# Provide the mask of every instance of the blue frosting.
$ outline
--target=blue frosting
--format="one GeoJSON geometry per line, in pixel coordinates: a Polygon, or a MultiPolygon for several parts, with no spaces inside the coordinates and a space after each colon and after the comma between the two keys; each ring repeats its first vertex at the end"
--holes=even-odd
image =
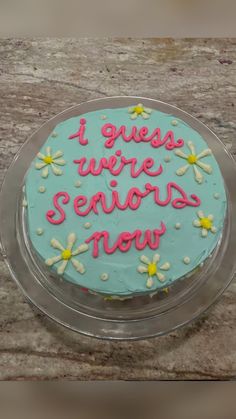
{"type": "MultiPolygon", "coordinates": [[[[110,243],[114,243],[121,232],[159,228],[162,220],[166,226],[166,232],[160,239],[160,246],[155,252],[148,247],[139,252],[133,243],[131,249],[125,253],[118,250],[110,255],[106,254],[101,243],[99,245],[100,253],[98,259],[92,256],[93,242],[90,243],[88,251],[75,257],[87,268],[84,274],[77,272],[70,260],[66,268],[63,278],[94,291],[111,295],[126,295],[151,291],[168,286],[194,269],[210,255],[219,240],[224,221],[226,206],[226,197],[223,178],[215,158],[211,155],[203,158],[203,162],[211,165],[214,172],[210,175],[199,169],[204,176],[204,181],[201,185],[195,181],[192,167],[182,176],[177,176],[175,171],[187,161],[175,155],[175,150],[169,151],[163,146],[155,149],[148,143],[124,142],[122,138],[117,139],[112,149],[104,147],[105,139],[101,134],[101,129],[104,123],[112,123],[118,127],[126,124],[128,132],[131,126],[148,126],[150,133],[159,126],[163,135],[170,129],[174,131],[176,140],[183,137],[185,145],[180,149],[187,154],[191,154],[185,142],[190,140],[195,144],[197,154],[208,147],[203,138],[187,124],[178,119],[178,126],[171,126],[174,115],[169,115],[153,110],[149,120],[145,121],[140,115],[135,121],[131,120],[127,108],[93,111],[82,116],[87,119],[86,137],[89,141],[88,146],[81,146],[77,140],[68,140],[68,137],[78,131],[81,115],[67,120],[55,127],[56,136],[49,136],[40,152],[44,154],[47,146],[52,147],[52,154],[59,150],[63,151],[63,157],[66,161],[66,165],[60,168],[64,171],[61,176],[55,176],[49,168],[49,176],[45,179],[41,177],[41,171],[35,169],[35,162],[39,162],[37,156],[28,170],[25,183],[28,206],[28,223],[29,237],[36,252],[43,260],[61,253],[50,245],[51,238],[55,238],[66,247],[68,233],[74,232],[77,237],[76,245],[80,245],[95,232],[106,230],[110,233],[110,243]],[[170,204],[163,207],[155,204],[152,193],[143,199],[140,207],[135,212],[129,209],[122,211],[116,209],[110,214],[105,214],[99,204],[99,215],[92,213],[80,218],[73,209],[73,199],[79,195],[85,195],[88,199],[99,191],[103,191],[111,203],[111,187],[109,182],[114,179],[119,183],[115,189],[119,192],[121,202],[125,201],[129,189],[134,186],[144,191],[146,182],[160,187],[162,200],[166,197],[166,184],[172,180],[182,187],[190,199],[190,194],[196,194],[201,200],[201,205],[197,208],[188,206],[182,209],[176,209],[170,204]],[[156,161],[152,171],[162,164],[163,173],[155,178],[142,173],[138,178],[131,178],[129,164],[115,179],[107,169],[99,176],[80,177],[77,171],[79,166],[72,161],[84,156],[88,159],[94,157],[98,160],[103,157],[114,155],[116,150],[122,150],[122,154],[127,158],[136,157],[140,165],[146,157],[151,157],[156,161]],[[148,291],[146,284],[148,274],[137,272],[137,267],[141,264],[139,256],[144,255],[151,259],[156,252],[160,254],[159,266],[168,261],[171,268],[164,273],[166,278],[164,283],[153,276],[153,285],[148,291]],[[53,225],[46,220],[46,212],[53,208],[53,196],[60,191],[66,191],[70,196],[70,202],[66,205],[62,206],[66,213],[66,219],[61,225],[53,225]],[[205,215],[214,214],[214,226],[218,229],[214,235],[210,230],[206,238],[201,236],[201,228],[193,227],[193,221],[198,218],[197,213],[201,209],[205,215]],[[109,279],[102,282],[100,275],[107,272],[109,279]],[[183,263],[184,257],[190,257],[190,264],[183,263]],[[47,191],[40,193],[38,189],[44,185],[47,191]],[[82,183],[79,188],[74,185],[79,179],[82,183]],[[88,229],[83,227],[88,221],[92,226],[88,229]],[[36,234],[39,228],[43,229],[43,235],[36,234]],[[175,228],[175,223],[180,223],[180,229],[175,228]],[[170,162],[165,161],[166,156],[170,156],[170,162]],[[107,119],[103,120],[101,115],[106,115],[107,119]]],[[[59,264],[55,264],[51,269],[55,270],[59,264]]],[[[174,197],[180,197],[176,191],[174,197]]]]}

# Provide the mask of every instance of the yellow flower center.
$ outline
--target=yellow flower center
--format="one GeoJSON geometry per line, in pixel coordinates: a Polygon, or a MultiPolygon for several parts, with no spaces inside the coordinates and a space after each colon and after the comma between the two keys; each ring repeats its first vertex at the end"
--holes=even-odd
{"type": "Polygon", "coordinates": [[[155,263],[150,263],[148,266],[148,272],[149,276],[151,276],[155,275],[157,271],[157,267],[155,263]]]}
{"type": "Polygon", "coordinates": [[[195,164],[197,160],[197,156],[192,154],[191,153],[188,157],[188,159],[187,159],[189,164],[195,164]]]}
{"type": "Polygon", "coordinates": [[[69,260],[72,256],[72,254],[70,250],[69,249],[65,249],[61,254],[62,259],[65,260],[69,260]]]}
{"type": "Polygon", "coordinates": [[[212,221],[207,218],[202,218],[201,220],[200,218],[200,223],[202,228],[204,228],[208,230],[210,230],[212,226],[212,221]]]}
{"type": "Polygon", "coordinates": [[[53,162],[53,158],[50,156],[45,156],[43,159],[43,161],[47,164],[51,164],[53,162]]]}
{"type": "Polygon", "coordinates": [[[139,115],[144,111],[143,107],[138,105],[138,107],[137,105],[134,109],[134,113],[135,112],[139,115]]]}

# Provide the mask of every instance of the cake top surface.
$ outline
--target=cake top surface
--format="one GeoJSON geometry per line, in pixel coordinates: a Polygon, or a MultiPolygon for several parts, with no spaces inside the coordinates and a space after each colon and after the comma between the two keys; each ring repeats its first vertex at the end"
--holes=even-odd
{"type": "Polygon", "coordinates": [[[67,280],[96,292],[112,295],[127,295],[138,293],[153,292],[158,289],[167,287],[199,266],[213,251],[221,236],[226,210],[226,195],[222,175],[215,159],[201,135],[175,116],[134,104],[131,108],[104,109],[91,112],[68,119],[57,125],[33,161],[26,175],[25,188],[29,237],[34,249],[45,264],[67,280]]]}

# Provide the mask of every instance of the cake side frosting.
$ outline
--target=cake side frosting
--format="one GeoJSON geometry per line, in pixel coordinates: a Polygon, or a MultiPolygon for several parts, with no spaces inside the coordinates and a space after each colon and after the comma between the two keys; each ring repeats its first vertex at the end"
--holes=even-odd
{"type": "Polygon", "coordinates": [[[32,163],[25,180],[29,237],[35,250],[45,264],[69,281],[99,293],[122,296],[150,292],[167,287],[199,266],[213,251],[221,236],[227,204],[223,178],[217,163],[203,138],[187,124],[171,115],[134,105],[132,108],[106,109],[92,112],[69,119],[57,125],[32,163]]]}

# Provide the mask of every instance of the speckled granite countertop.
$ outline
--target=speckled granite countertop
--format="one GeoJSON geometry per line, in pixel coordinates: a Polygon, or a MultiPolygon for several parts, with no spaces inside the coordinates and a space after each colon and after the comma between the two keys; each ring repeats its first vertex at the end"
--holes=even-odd
{"type": "MultiPolygon", "coordinates": [[[[168,102],[187,111],[209,126],[236,156],[236,39],[177,40],[165,39],[124,39],[52,39],[0,40],[0,183],[3,179],[5,171],[22,143],[44,122],[61,111],[85,100],[115,95],[133,95],[149,97],[168,102]]],[[[12,279],[4,263],[0,257],[0,379],[29,379],[38,380],[68,378],[73,379],[214,379],[236,378],[236,285],[235,280],[217,305],[199,321],[165,337],[132,343],[104,342],[80,336],[52,323],[42,315],[35,312],[25,300],[12,279]]]]}

